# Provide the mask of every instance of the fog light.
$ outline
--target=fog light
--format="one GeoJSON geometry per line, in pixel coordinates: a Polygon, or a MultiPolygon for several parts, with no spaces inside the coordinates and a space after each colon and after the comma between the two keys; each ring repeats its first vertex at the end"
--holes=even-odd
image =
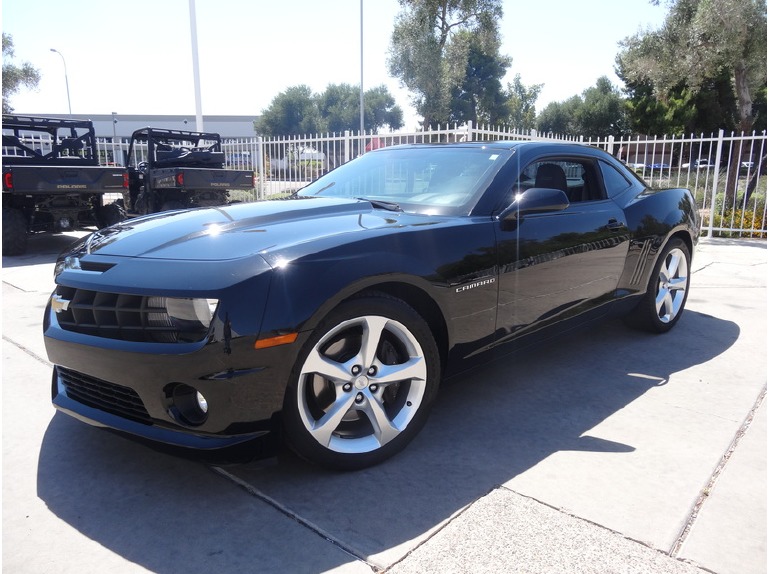
{"type": "Polygon", "coordinates": [[[202,393],[193,387],[182,383],[176,383],[166,387],[166,395],[169,405],[169,413],[178,421],[183,424],[190,426],[198,426],[202,424],[206,421],[209,409],[208,401],[202,393]]]}
{"type": "Polygon", "coordinates": [[[198,391],[196,391],[196,397],[198,402],[198,406],[199,408],[204,414],[208,412],[208,405],[207,401],[203,395],[198,391]]]}

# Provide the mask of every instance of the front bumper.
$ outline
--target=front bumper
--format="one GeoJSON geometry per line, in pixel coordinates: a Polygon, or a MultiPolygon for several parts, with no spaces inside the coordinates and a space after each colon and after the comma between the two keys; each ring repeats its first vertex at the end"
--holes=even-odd
{"type": "Polygon", "coordinates": [[[52,385],[52,403],[57,410],[93,426],[114,430],[134,437],[175,447],[199,450],[210,450],[227,448],[259,438],[271,430],[269,421],[265,421],[265,430],[256,430],[252,433],[227,436],[207,435],[191,433],[188,429],[178,430],[151,423],[144,423],[97,408],[90,406],[70,397],[57,367],[54,367],[52,385]]]}
{"type": "Polygon", "coordinates": [[[55,408],[86,423],[119,431],[139,438],[183,448],[205,450],[221,449],[253,440],[274,430],[276,416],[282,407],[285,388],[298,351],[305,337],[300,337],[295,343],[269,349],[254,350],[254,336],[233,338],[227,342],[212,339],[196,344],[173,345],[114,341],[65,331],[58,326],[55,315],[49,306],[46,311],[44,338],[49,358],[53,364],[52,399],[55,408]],[[204,396],[208,404],[205,420],[192,424],[180,417],[169,389],[178,385],[192,387],[204,396]]]}

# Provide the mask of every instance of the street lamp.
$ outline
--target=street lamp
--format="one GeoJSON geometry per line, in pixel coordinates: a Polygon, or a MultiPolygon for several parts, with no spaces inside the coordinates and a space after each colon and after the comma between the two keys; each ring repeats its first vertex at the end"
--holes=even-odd
{"type": "Polygon", "coordinates": [[[64,56],[58,50],[51,48],[50,51],[57,53],[61,57],[64,66],[65,78],[65,82],[67,93],[69,113],[70,117],[72,114],[71,107],[71,103],[68,83],[68,79],[66,63],[64,56]]]}

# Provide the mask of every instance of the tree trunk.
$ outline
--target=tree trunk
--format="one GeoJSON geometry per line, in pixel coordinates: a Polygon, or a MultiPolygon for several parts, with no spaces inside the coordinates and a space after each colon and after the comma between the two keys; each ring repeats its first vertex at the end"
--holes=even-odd
{"type": "Polygon", "coordinates": [[[740,62],[735,66],[734,73],[735,91],[736,91],[739,120],[738,129],[745,134],[750,132],[754,122],[754,118],[752,112],[753,105],[746,68],[744,62],[740,62]]]}
{"type": "MultiPolygon", "coordinates": [[[[738,112],[739,116],[738,129],[741,136],[750,133],[754,120],[752,112],[752,102],[746,68],[744,62],[738,62],[734,69],[734,78],[738,112]]],[[[732,145],[731,161],[728,169],[725,193],[725,205],[733,205],[736,195],[741,158],[739,152],[741,148],[740,142],[736,141],[732,145]]]]}

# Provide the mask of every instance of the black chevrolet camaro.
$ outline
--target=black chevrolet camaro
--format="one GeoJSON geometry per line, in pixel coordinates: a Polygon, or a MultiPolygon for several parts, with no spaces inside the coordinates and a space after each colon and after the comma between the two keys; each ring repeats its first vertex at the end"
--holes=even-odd
{"type": "Polygon", "coordinates": [[[45,344],[54,367],[52,389],[54,407],[83,421],[160,443],[196,449],[219,449],[253,444],[255,438],[277,431],[301,457],[332,468],[355,469],[375,464],[403,449],[422,427],[442,380],[489,359],[606,315],[624,315],[631,325],[656,332],[668,332],[682,316],[688,292],[691,257],[699,234],[699,216],[687,189],[652,189],[611,155],[589,146],[535,142],[497,142],[398,146],[372,151],[319,178],[289,199],[162,213],[126,221],[89,235],[60,256],[56,266],[56,285],[44,317],[45,344]]]}

